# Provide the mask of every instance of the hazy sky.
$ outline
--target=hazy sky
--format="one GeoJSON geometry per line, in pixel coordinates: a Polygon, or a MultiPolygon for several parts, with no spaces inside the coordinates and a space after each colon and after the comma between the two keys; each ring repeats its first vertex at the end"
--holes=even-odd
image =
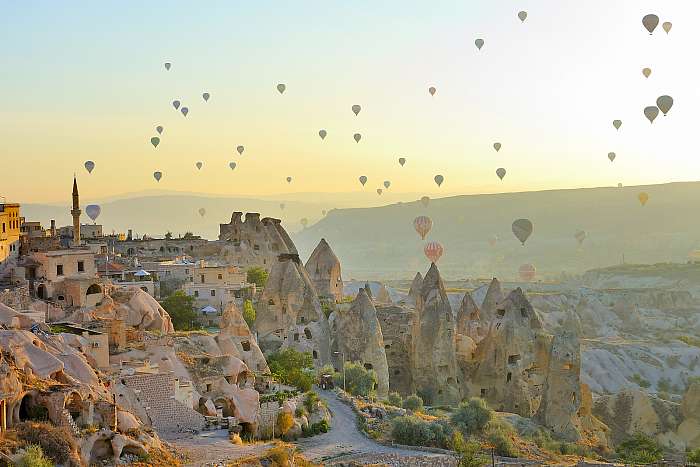
{"type": "Polygon", "coordinates": [[[218,2],[142,1],[46,1],[7,2],[0,20],[0,181],[0,195],[19,202],[67,200],[73,172],[78,172],[83,197],[91,198],[156,188],[223,194],[264,194],[303,191],[336,192],[373,191],[388,179],[394,192],[423,192],[430,195],[697,180],[700,166],[696,141],[700,96],[698,59],[700,3],[694,0],[643,0],[353,1],[222,1],[218,2]],[[641,111],[663,93],[675,97],[672,113],[650,125],[641,111]],[[674,25],[669,36],[659,27],[652,37],[641,26],[642,15],[653,12],[674,25]],[[160,123],[165,129],[157,150],[148,143],[160,123]],[[171,107],[174,98],[191,109],[186,119],[171,107]],[[85,160],[94,160],[97,168],[89,176],[82,166],[85,160]],[[509,171],[501,183],[494,173],[499,166],[509,171]],[[437,173],[446,177],[439,190],[432,180],[437,173]],[[530,14],[523,25],[516,16],[521,9],[530,14]],[[487,42],[480,52],[473,44],[478,36],[487,42]],[[165,174],[158,185],[151,175],[156,169],[165,174]],[[357,180],[361,174],[370,177],[364,190],[357,180]],[[350,110],[354,103],[364,108],[357,118],[350,110]],[[617,117],[624,122],[619,133],[611,125],[617,117]],[[316,135],[321,127],[329,132],[324,142],[316,135]],[[646,65],[654,71],[648,80],[641,75],[646,65]],[[274,87],[285,82],[287,91],[281,96],[274,87]],[[200,98],[204,90],[212,94],[208,104],[200,98]],[[498,154],[491,147],[496,140],[504,146],[498,154]],[[612,165],[606,157],[611,150],[618,154],[612,165]],[[401,155],[409,160],[402,169],[396,161],[401,155]],[[243,157],[235,153],[236,145],[245,145],[243,157]],[[352,137],[356,131],[364,136],[358,145],[352,137]],[[206,164],[200,172],[194,168],[198,159],[206,164]],[[437,87],[435,98],[427,93],[430,85],[437,87]],[[230,160],[239,164],[233,172],[227,167],[230,160]]]}

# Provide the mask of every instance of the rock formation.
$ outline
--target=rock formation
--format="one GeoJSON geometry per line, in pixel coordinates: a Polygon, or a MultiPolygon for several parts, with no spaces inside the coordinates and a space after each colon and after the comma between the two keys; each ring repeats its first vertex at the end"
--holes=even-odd
{"type": "Polygon", "coordinates": [[[241,313],[237,306],[233,302],[229,304],[224,312],[219,326],[220,330],[216,340],[218,345],[224,354],[232,355],[240,359],[249,367],[260,373],[270,373],[265,358],[241,313]]]}
{"type": "MultiPolygon", "coordinates": [[[[369,369],[373,369],[377,375],[377,396],[386,397],[389,391],[389,379],[387,359],[385,352],[385,343],[375,307],[364,289],[360,289],[349,310],[339,310],[333,313],[329,321],[331,332],[331,349],[340,353],[347,362],[359,362],[369,369]]],[[[342,362],[338,361],[336,367],[340,368],[342,362]]]]}
{"type": "Polygon", "coordinates": [[[409,289],[408,295],[406,300],[408,305],[412,305],[415,306],[417,302],[421,292],[423,278],[419,271],[417,272],[413,280],[409,289]]]}
{"type": "Polygon", "coordinates": [[[378,292],[375,300],[378,304],[385,305],[391,305],[393,302],[386,287],[383,283],[380,283],[378,292]]]}
{"type": "Polygon", "coordinates": [[[414,310],[400,306],[384,306],[378,305],[376,309],[379,322],[381,326],[388,367],[390,392],[399,392],[403,397],[415,393],[415,386],[413,382],[413,357],[412,353],[413,343],[413,324],[414,310]]]}
{"type": "Polygon", "coordinates": [[[496,308],[498,305],[504,298],[500,282],[494,277],[489,285],[480,310],[482,319],[488,323],[495,319],[496,308]]]}
{"type": "Polygon", "coordinates": [[[325,239],[322,239],[313,251],[305,266],[308,273],[319,295],[319,298],[339,303],[343,297],[343,287],[340,262],[325,239]]]}

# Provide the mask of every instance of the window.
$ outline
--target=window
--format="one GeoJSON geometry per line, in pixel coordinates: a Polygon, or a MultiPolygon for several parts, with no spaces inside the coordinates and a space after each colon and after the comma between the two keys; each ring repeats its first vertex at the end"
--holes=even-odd
{"type": "Polygon", "coordinates": [[[195,290],[194,293],[194,297],[199,297],[199,291],[195,290]]]}
{"type": "Polygon", "coordinates": [[[316,350],[313,350],[312,355],[313,359],[318,359],[318,354],[316,350]]]}
{"type": "Polygon", "coordinates": [[[528,313],[526,308],[525,307],[521,307],[520,309],[521,315],[522,317],[526,318],[528,317],[528,313]]]}
{"type": "Polygon", "coordinates": [[[481,397],[484,398],[487,394],[487,389],[483,388],[481,388],[480,393],[481,397]]]}
{"type": "Polygon", "coordinates": [[[189,269],[185,269],[185,275],[189,275],[189,269]]]}
{"type": "Polygon", "coordinates": [[[205,276],[206,275],[202,274],[200,276],[201,283],[205,283],[205,276]]]}
{"type": "Polygon", "coordinates": [[[216,291],[215,289],[211,289],[210,292],[210,296],[214,297],[215,295],[216,297],[216,291]]]}
{"type": "Polygon", "coordinates": [[[57,276],[63,276],[64,274],[63,265],[57,265],[56,268],[56,272],[57,276]]]}
{"type": "Polygon", "coordinates": [[[513,364],[517,363],[520,359],[521,358],[519,354],[514,354],[516,355],[510,355],[508,358],[508,364],[513,364]]]}
{"type": "Polygon", "coordinates": [[[217,275],[218,280],[222,280],[223,278],[222,274],[218,274],[218,277],[217,275]]]}
{"type": "Polygon", "coordinates": [[[79,272],[85,272],[84,261],[78,261],[77,266],[78,273],[79,272]]]}
{"type": "Polygon", "coordinates": [[[251,350],[251,346],[249,341],[243,341],[241,344],[244,351],[249,351],[251,350]]]}
{"type": "Polygon", "coordinates": [[[294,341],[299,341],[299,333],[295,333],[294,336],[294,341]]]}

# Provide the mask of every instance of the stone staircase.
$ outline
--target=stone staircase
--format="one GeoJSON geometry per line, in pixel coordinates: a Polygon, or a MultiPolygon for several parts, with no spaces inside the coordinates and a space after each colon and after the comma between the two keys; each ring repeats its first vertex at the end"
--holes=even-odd
{"type": "Polygon", "coordinates": [[[68,411],[67,409],[63,409],[61,413],[63,425],[69,428],[76,437],[80,437],[81,433],[79,428],[68,411]]]}

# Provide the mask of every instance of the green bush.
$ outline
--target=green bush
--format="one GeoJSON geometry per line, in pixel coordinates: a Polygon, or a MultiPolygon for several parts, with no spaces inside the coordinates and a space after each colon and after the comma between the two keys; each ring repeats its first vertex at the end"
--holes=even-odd
{"type": "Polygon", "coordinates": [[[441,420],[429,423],[429,427],[433,435],[433,446],[444,449],[453,449],[452,440],[455,429],[445,420],[441,420]]]}
{"type": "Polygon", "coordinates": [[[16,467],[54,467],[53,462],[45,456],[40,446],[36,445],[29,445],[21,451],[19,459],[15,463],[16,467]]]}
{"type": "Polygon", "coordinates": [[[255,283],[257,287],[263,287],[265,286],[269,276],[269,273],[264,268],[258,267],[250,267],[246,272],[246,281],[249,283],[255,283]]]}
{"type": "Polygon", "coordinates": [[[403,402],[403,408],[410,410],[414,412],[421,412],[423,409],[423,399],[417,395],[413,394],[405,399],[403,402]]]}
{"type": "Polygon", "coordinates": [[[397,407],[401,407],[403,401],[401,395],[397,392],[393,392],[388,395],[388,401],[387,399],[388,404],[397,407]]]}
{"type": "Polygon", "coordinates": [[[182,290],[177,290],[161,302],[161,306],[167,311],[171,318],[175,330],[190,330],[198,328],[197,320],[199,316],[194,309],[195,298],[187,295],[182,290]]]}
{"type": "Polygon", "coordinates": [[[689,451],[687,454],[687,459],[688,463],[699,464],[700,464],[700,448],[698,448],[693,451],[689,451]]]}
{"type": "Polygon", "coordinates": [[[69,464],[77,451],[77,446],[74,436],[64,427],[57,427],[47,423],[24,422],[17,424],[14,428],[18,439],[29,445],[36,445],[40,446],[45,455],[51,459],[54,463],[61,464],[69,464]]]}
{"type": "Polygon", "coordinates": [[[455,431],[452,438],[452,449],[459,454],[459,460],[458,467],[480,467],[489,464],[489,460],[481,454],[481,447],[479,443],[474,441],[465,441],[461,432],[455,431]]]}
{"type": "Polygon", "coordinates": [[[512,438],[514,431],[511,425],[501,420],[495,420],[490,422],[486,428],[486,436],[488,440],[494,447],[495,452],[500,456],[507,457],[519,457],[519,451],[512,442],[512,438]]]}
{"type": "Polygon", "coordinates": [[[466,435],[471,435],[481,433],[488,423],[493,419],[494,413],[483,399],[477,398],[472,398],[467,401],[461,403],[451,417],[451,422],[461,431],[466,435]]]}
{"type": "Polygon", "coordinates": [[[395,418],[392,422],[392,437],[397,443],[406,445],[421,446],[432,446],[434,439],[434,433],[431,429],[428,423],[414,416],[401,416],[395,418]]]}
{"type": "Polygon", "coordinates": [[[304,407],[308,413],[313,413],[317,411],[317,404],[320,399],[318,395],[314,391],[310,391],[306,393],[306,397],[304,400],[304,407]]]}
{"type": "Polygon", "coordinates": [[[661,459],[663,455],[663,451],[656,441],[650,437],[640,432],[639,432],[617,446],[616,453],[623,462],[634,464],[649,464],[657,461],[661,459]]]}
{"type": "MultiPolygon", "coordinates": [[[[374,389],[377,382],[377,376],[375,371],[366,369],[361,363],[346,362],[344,366],[345,372],[345,384],[347,392],[353,395],[366,397],[374,394],[374,389]]],[[[337,373],[334,377],[335,384],[340,387],[343,387],[343,373],[337,373]]]]}
{"type": "Polygon", "coordinates": [[[243,317],[249,327],[251,330],[256,320],[256,311],[251,301],[252,300],[245,300],[243,306],[243,317]]]}
{"type": "Polygon", "coordinates": [[[315,372],[313,368],[313,360],[311,354],[307,352],[302,353],[291,348],[287,348],[268,355],[268,364],[271,372],[280,382],[294,386],[303,391],[309,391],[315,381],[315,372]]]}
{"type": "Polygon", "coordinates": [[[631,377],[632,381],[638,385],[643,388],[648,388],[652,385],[651,384],[648,380],[644,379],[641,375],[637,374],[635,374],[631,377]]]}

